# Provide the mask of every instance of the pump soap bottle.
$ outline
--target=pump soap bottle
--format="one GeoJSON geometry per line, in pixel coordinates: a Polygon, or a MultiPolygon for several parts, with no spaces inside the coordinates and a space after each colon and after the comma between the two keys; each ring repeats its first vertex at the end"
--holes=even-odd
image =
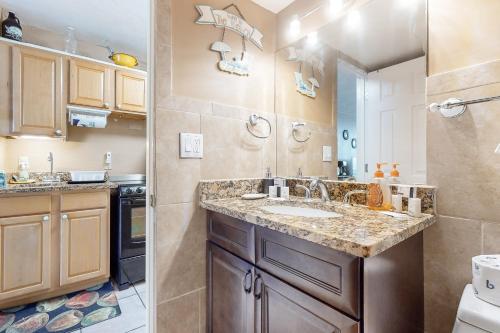
{"type": "Polygon", "coordinates": [[[400,174],[398,169],[397,171],[397,166],[401,165],[398,163],[392,163],[393,168],[392,169],[390,173],[389,182],[391,184],[399,184],[400,182],[400,178],[399,180],[400,174]]]}
{"type": "Polygon", "coordinates": [[[391,198],[391,191],[388,183],[384,176],[384,172],[380,168],[388,163],[377,163],[376,165],[377,169],[374,174],[374,177],[368,186],[368,208],[374,210],[390,210],[392,207],[391,198]]]}

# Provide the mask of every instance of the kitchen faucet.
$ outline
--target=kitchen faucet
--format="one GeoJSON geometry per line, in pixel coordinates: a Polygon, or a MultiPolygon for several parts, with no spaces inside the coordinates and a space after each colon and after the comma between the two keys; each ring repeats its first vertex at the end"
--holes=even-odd
{"type": "Polygon", "coordinates": [[[321,193],[321,198],[323,202],[329,201],[331,200],[330,198],[329,191],[325,183],[320,179],[317,178],[312,180],[310,186],[310,190],[313,191],[319,188],[321,193]]]}
{"type": "Polygon", "coordinates": [[[52,152],[49,152],[49,154],[47,158],[47,160],[50,164],[50,176],[45,176],[42,181],[47,183],[60,182],[60,177],[54,175],[54,156],[52,152]]]}

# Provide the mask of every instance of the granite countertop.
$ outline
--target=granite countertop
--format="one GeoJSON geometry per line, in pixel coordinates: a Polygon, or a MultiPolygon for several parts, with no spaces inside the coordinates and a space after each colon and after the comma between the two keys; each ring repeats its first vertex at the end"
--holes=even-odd
{"type": "Polygon", "coordinates": [[[418,218],[407,216],[401,219],[391,217],[369,209],[364,206],[345,206],[335,201],[324,203],[317,199],[306,203],[303,198],[291,197],[290,201],[278,201],[269,199],[251,200],[243,200],[238,197],[206,200],[200,200],[200,207],[230,216],[250,223],[277,231],[359,257],[369,257],[374,256],[395,245],[409,238],[436,222],[434,215],[424,214],[418,218]],[[260,208],[272,205],[284,205],[323,209],[329,211],[335,211],[343,216],[338,218],[321,218],[297,217],[266,212],[260,208]]]}
{"type": "Polygon", "coordinates": [[[116,184],[111,182],[99,183],[77,184],[70,184],[66,182],[61,182],[49,184],[45,183],[37,182],[38,183],[26,184],[7,184],[7,187],[3,188],[0,188],[0,195],[6,194],[27,193],[40,193],[58,191],[68,192],[69,191],[78,191],[95,190],[116,188],[118,186],[116,184]]]}

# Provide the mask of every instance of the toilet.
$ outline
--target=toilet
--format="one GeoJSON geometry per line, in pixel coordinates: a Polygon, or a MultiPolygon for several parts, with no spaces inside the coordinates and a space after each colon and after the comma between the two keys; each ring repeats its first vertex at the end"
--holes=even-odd
{"type": "Polygon", "coordinates": [[[473,286],[470,284],[465,287],[463,292],[457,313],[457,317],[453,331],[453,333],[500,333],[500,307],[491,304],[480,299],[475,296],[473,286]]]}

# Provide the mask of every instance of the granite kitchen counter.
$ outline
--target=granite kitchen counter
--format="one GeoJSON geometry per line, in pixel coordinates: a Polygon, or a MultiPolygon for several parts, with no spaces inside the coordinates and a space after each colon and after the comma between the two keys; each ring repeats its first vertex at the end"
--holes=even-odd
{"type": "Polygon", "coordinates": [[[424,230],[436,221],[434,215],[424,214],[420,217],[416,218],[407,215],[403,218],[396,218],[384,215],[379,212],[370,210],[364,206],[347,206],[335,201],[324,203],[318,199],[308,202],[301,198],[293,197],[288,201],[279,201],[270,199],[250,200],[243,200],[239,197],[227,198],[200,200],[200,206],[205,209],[233,217],[250,223],[277,231],[359,257],[370,257],[376,255],[424,230]],[[322,209],[328,211],[334,211],[342,215],[342,217],[330,218],[322,218],[300,217],[271,213],[261,210],[262,206],[283,205],[322,209]]]}
{"type": "Polygon", "coordinates": [[[7,184],[7,187],[3,188],[0,188],[0,195],[8,194],[27,193],[42,193],[59,191],[61,192],[82,191],[86,191],[108,189],[116,188],[118,186],[116,184],[111,182],[99,183],[77,184],[69,184],[68,182],[46,183],[36,182],[38,183],[26,184],[7,184]]]}

